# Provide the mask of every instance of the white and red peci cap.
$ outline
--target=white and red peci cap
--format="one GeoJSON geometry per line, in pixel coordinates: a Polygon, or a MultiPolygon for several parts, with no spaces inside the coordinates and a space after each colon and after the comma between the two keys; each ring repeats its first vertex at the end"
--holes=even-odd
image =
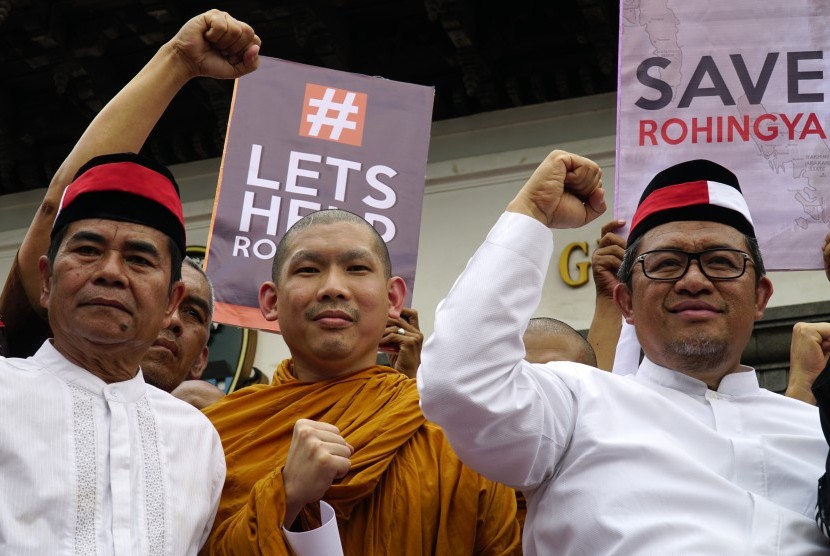
{"type": "Polygon", "coordinates": [[[178,187],[173,176],[167,168],[135,153],[119,153],[95,157],[84,165],[77,173],[74,180],[64,191],[53,226],[52,235],[71,222],[83,219],[96,218],[137,223],[156,229],[169,236],[178,247],[181,253],[185,252],[186,243],[183,213],[178,187]]]}
{"type": "Polygon", "coordinates": [[[629,245],[652,228],[669,222],[690,220],[719,222],[733,227],[748,236],[755,237],[755,230],[747,204],[743,196],[736,175],[722,166],[709,160],[692,160],[675,165],[658,173],[645,188],[633,217],[628,240],[629,245]]]}

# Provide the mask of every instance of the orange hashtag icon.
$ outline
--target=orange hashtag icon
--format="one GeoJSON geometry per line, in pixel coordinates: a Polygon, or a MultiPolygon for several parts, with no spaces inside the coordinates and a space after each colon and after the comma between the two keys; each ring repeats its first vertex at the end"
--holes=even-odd
{"type": "Polygon", "coordinates": [[[310,137],[338,142],[356,146],[361,146],[367,100],[367,94],[307,83],[299,132],[301,136],[310,137]]]}

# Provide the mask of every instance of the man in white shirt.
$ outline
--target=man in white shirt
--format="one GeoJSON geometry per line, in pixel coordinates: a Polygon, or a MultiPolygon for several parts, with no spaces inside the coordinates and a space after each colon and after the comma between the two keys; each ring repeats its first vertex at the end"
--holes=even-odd
{"type": "Polygon", "coordinates": [[[461,460],[486,476],[524,491],[529,503],[523,542],[525,554],[827,554],[827,545],[815,525],[815,482],[823,470],[826,448],[815,407],[760,389],[753,369],[740,365],[740,356],[773,291],[757,249],[752,222],[734,174],[708,160],[683,163],[658,174],[646,188],[634,218],[615,299],[627,322],[634,325],[646,356],[636,373],[620,376],[564,362],[537,365],[523,361],[522,331],[537,304],[554,246],[549,228],[575,228],[592,220],[605,210],[600,169],[590,160],[556,150],[549,155],[510,204],[437,311],[433,335],[424,346],[418,380],[424,414],[444,428],[461,460]]]}
{"type": "Polygon", "coordinates": [[[208,420],[195,408],[144,382],[139,364],[161,328],[168,325],[185,292],[180,276],[185,232],[177,184],[167,169],[137,155],[129,153],[99,156],[84,165],[63,194],[52,231],[48,254],[40,258],[41,304],[46,307],[54,337],[44,343],[34,356],[26,359],[0,358],[0,403],[5,415],[0,428],[0,553],[17,555],[66,554],[195,554],[208,536],[226,475],[221,441],[208,420]]]}
{"type": "MultiPolygon", "coordinates": [[[[180,90],[196,76],[232,80],[257,69],[260,40],[250,26],[221,11],[211,10],[190,19],[168,42],[164,43],[143,68],[96,116],[55,174],[15,258],[0,297],[0,345],[7,330],[9,350],[4,355],[24,358],[33,354],[51,333],[46,322],[46,310],[40,306],[38,260],[47,250],[54,217],[64,191],[82,164],[98,155],[122,152],[138,152],[169,104],[180,90]]],[[[224,393],[205,382],[188,381],[186,386],[174,391],[184,380],[200,378],[207,364],[209,339],[213,302],[212,286],[201,268],[186,261],[182,269],[185,295],[169,326],[162,330],[142,361],[142,371],[146,382],[175,395],[207,402],[221,397],[224,393]]]]}

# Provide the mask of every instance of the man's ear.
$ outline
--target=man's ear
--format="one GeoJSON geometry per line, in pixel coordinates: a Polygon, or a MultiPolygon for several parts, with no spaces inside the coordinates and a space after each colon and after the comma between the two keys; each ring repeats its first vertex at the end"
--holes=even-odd
{"type": "Polygon", "coordinates": [[[766,276],[762,276],[760,279],[756,288],[755,320],[759,320],[762,317],[768,302],[773,292],[773,285],[770,279],[766,276]]]}
{"type": "Polygon", "coordinates": [[[38,265],[40,276],[40,296],[39,301],[42,308],[48,309],[50,295],[51,293],[51,280],[52,272],[51,265],[47,256],[43,255],[38,259],[38,265]]]}
{"type": "Polygon", "coordinates": [[[208,363],[209,355],[209,348],[206,346],[204,346],[196,362],[195,362],[188,375],[188,378],[193,379],[200,379],[208,363]]]}
{"type": "Polygon", "coordinates": [[[399,317],[405,301],[407,290],[406,282],[400,276],[393,276],[388,282],[389,315],[393,317],[399,317]]]}
{"type": "Polygon", "coordinates": [[[274,282],[267,281],[260,286],[258,299],[261,313],[266,320],[271,321],[277,320],[277,288],[274,282]]]}
{"type": "Polygon", "coordinates": [[[177,309],[185,294],[185,286],[183,281],[179,280],[174,283],[169,293],[167,305],[165,309],[164,318],[162,325],[162,329],[166,328],[170,326],[172,317],[177,309]]]}
{"type": "Polygon", "coordinates": [[[635,323],[631,291],[625,283],[618,283],[613,290],[613,298],[620,312],[628,324],[633,325],[635,323]]]}

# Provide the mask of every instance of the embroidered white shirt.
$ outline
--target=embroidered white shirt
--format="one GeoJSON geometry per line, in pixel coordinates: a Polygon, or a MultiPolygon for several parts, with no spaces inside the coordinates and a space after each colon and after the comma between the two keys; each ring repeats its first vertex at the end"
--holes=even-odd
{"type": "Polygon", "coordinates": [[[68,361],[48,341],[29,359],[0,359],[0,494],[0,553],[18,556],[51,554],[72,555],[194,555],[207,538],[214,519],[225,478],[224,454],[217,432],[201,412],[169,394],[146,384],[140,372],[130,380],[109,384],[68,361]]]}

